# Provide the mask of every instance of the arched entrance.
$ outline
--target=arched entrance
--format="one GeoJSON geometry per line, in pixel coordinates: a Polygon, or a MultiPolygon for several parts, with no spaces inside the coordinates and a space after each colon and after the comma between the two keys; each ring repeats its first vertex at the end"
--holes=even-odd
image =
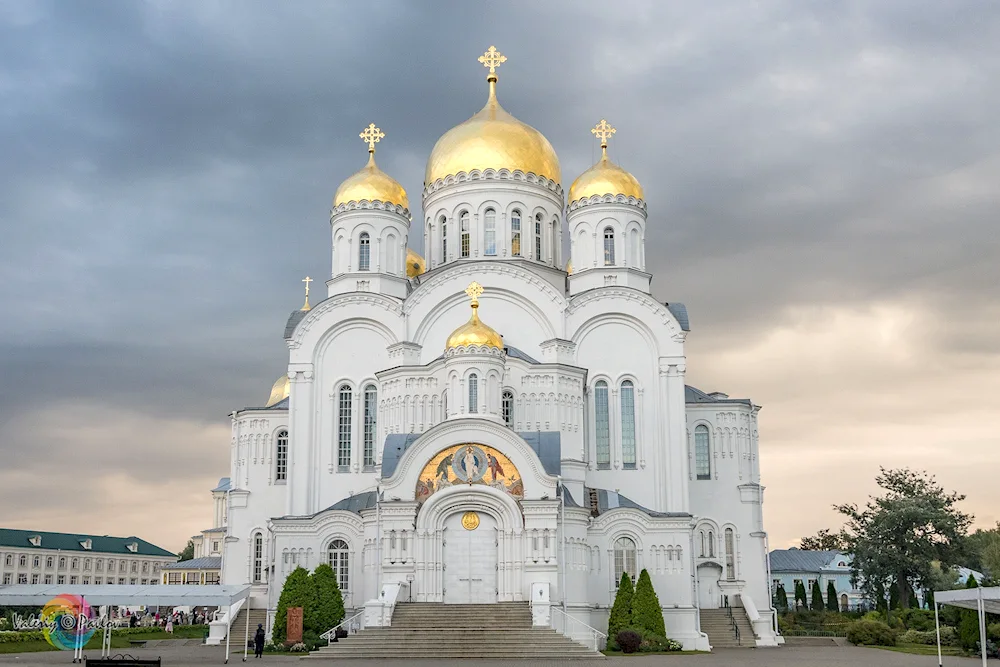
{"type": "Polygon", "coordinates": [[[486,604],[497,602],[498,547],[497,520],[489,514],[472,511],[460,512],[447,516],[444,521],[444,556],[443,560],[444,578],[444,602],[456,604],[486,604]]]}
{"type": "Polygon", "coordinates": [[[722,593],[719,585],[722,573],[722,568],[719,564],[712,562],[707,562],[698,566],[697,570],[699,601],[699,607],[702,609],[715,609],[721,606],[722,593]]]}

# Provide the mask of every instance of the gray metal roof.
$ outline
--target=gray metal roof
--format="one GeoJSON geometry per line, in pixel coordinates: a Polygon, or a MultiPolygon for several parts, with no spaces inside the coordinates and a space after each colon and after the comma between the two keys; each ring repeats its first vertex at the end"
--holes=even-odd
{"type": "Polygon", "coordinates": [[[540,362],[536,360],[518,348],[507,345],[505,349],[508,357],[519,359],[531,364],[539,364],[540,362]]]}
{"type": "Polygon", "coordinates": [[[753,405],[750,399],[723,398],[711,395],[689,385],[685,385],[685,403],[735,403],[747,405],[753,405]]]}
{"type": "Polygon", "coordinates": [[[689,317],[685,304],[677,302],[664,303],[667,308],[674,316],[677,320],[683,331],[690,331],[689,317]]]}
{"type": "MultiPolygon", "coordinates": [[[[517,433],[535,452],[541,462],[546,473],[555,476],[561,474],[561,440],[559,432],[551,432],[535,431],[517,433]]],[[[381,469],[383,478],[391,477],[394,473],[403,454],[422,434],[389,434],[384,443],[381,469]]]]}
{"type": "Polygon", "coordinates": [[[563,501],[567,507],[581,507],[575,500],[567,487],[563,484],[562,491],[563,501]]]}
{"type": "Polygon", "coordinates": [[[216,488],[212,489],[212,492],[221,492],[230,490],[231,484],[231,479],[228,477],[224,477],[220,479],[216,488]]]}
{"type": "Polygon", "coordinates": [[[616,491],[595,488],[593,490],[597,492],[598,504],[598,513],[603,514],[610,510],[620,508],[627,508],[636,509],[652,517],[686,517],[690,515],[686,513],[671,513],[657,512],[649,509],[635,502],[616,491]]]}
{"type": "Polygon", "coordinates": [[[198,569],[221,569],[221,557],[202,557],[165,565],[162,569],[185,569],[189,570],[198,569]]]}
{"type": "Polygon", "coordinates": [[[291,339],[294,330],[298,324],[306,315],[308,311],[298,310],[294,310],[290,315],[286,323],[284,334],[284,339],[286,340],[291,339]]]}
{"type": "Polygon", "coordinates": [[[770,568],[772,572],[813,572],[818,573],[829,565],[836,556],[843,554],[839,551],[815,551],[793,548],[781,550],[772,550],[769,555],[770,568]]]}
{"type": "Polygon", "coordinates": [[[331,510],[349,511],[358,514],[363,510],[375,508],[376,502],[376,491],[367,491],[359,494],[352,495],[339,501],[326,509],[331,510]]]}

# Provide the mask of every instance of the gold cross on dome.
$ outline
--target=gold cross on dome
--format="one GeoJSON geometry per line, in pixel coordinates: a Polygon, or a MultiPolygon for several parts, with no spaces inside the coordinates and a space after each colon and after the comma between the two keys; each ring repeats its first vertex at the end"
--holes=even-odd
{"type": "Polygon", "coordinates": [[[495,46],[491,45],[487,51],[483,55],[478,58],[478,61],[488,68],[491,75],[495,75],[496,67],[505,62],[506,62],[507,58],[496,50],[495,46]]]}
{"type": "Polygon", "coordinates": [[[311,309],[311,305],[309,303],[309,294],[310,288],[309,284],[314,281],[308,276],[300,282],[305,283],[305,301],[303,307],[300,309],[303,311],[308,311],[311,309]]]}
{"type": "Polygon", "coordinates": [[[478,300],[484,291],[484,288],[479,283],[474,281],[464,290],[471,300],[471,305],[478,306],[478,300]]]}
{"type": "Polygon", "coordinates": [[[375,144],[377,143],[386,136],[374,123],[370,123],[368,127],[363,130],[359,137],[363,139],[368,145],[370,154],[375,152],[375,144]]]}
{"type": "Polygon", "coordinates": [[[602,119],[591,131],[594,135],[600,139],[602,149],[606,149],[608,144],[607,140],[616,133],[616,129],[608,123],[605,119],[602,119]]]}

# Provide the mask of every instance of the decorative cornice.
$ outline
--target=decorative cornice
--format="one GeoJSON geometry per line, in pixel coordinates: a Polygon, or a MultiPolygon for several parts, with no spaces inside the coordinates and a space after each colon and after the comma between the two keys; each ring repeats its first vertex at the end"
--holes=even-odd
{"type": "Polygon", "coordinates": [[[362,200],[360,201],[352,201],[346,202],[332,208],[330,216],[331,220],[336,215],[350,211],[373,210],[383,211],[396,214],[406,218],[407,222],[410,222],[412,218],[409,209],[403,206],[377,200],[374,201],[362,200]]]}
{"type": "Polygon", "coordinates": [[[599,195],[594,194],[587,198],[581,198],[568,204],[568,211],[571,212],[583,207],[601,204],[618,204],[631,206],[639,209],[645,214],[647,210],[647,205],[645,201],[631,196],[626,196],[622,194],[614,195],[611,194],[599,195]]]}
{"type": "Polygon", "coordinates": [[[453,262],[434,269],[434,273],[421,281],[420,285],[408,296],[402,306],[403,312],[409,314],[422,299],[442,284],[457,277],[468,275],[477,276],[489,274],[513,276],[536,287],[545,293],[553,303],[562,304],[565,298],[563,293],[556,289],[553,285],[536,274],[520,266],[500,261],[483,260],[474,262],[453,262]]]}
{"type": "MultiPolygon", "coordinates": [[[[595,301],[611,299],[618,303],[629,301],[643,306],[659,317],[662,323],[668,327],[671,336],[676,339],[678,332],[682,333],[675,319],[668,309],[654,299],[648,294],[639,290],[621,287],[607,287],[588,290],[571,298],[566,307],[566,315],[570,316],[587,305],[595,301]]],[[[621,313],[621,309],[616,309],[615,313],[621,313]]]]}
{"type": "Polygon", "coordinates": [[[537,175],[531,172],[526,173],[519,170],[511,171],[507,169],[496,170],[491,168],[484,170],[473,170],[469,172],[462,172],[439,179],[425,185],[422,195],[424,199],[445,187],[458,184],[477,181],[513,181],[536,185],[557,195],[562,199],[563,189],[559,183],[546,177],[537,175]]]}
{"type": "Polygon", "coordinates": [[[290,339],[286,341],[290,349],[298,349],[301,345],[303,338],[313,325],[327,313],[338,308],[359,303],[380,307],[389,312],[399,316],[403,314],[401,302],[397,299],[373,292],[359,293],[355,292],[338,295],[328,298],[313,307],[296,326],[290,339]]]}
{"type": "Polygon", "coordinates": [[[487,345],[477,345],[474,344],[470,345],[448,348],[445,352],[445,358],[449,359],[456,356],[481,355],[496,357],[501,363],[505,355],[504,351],[498,348],[487,345]]]}

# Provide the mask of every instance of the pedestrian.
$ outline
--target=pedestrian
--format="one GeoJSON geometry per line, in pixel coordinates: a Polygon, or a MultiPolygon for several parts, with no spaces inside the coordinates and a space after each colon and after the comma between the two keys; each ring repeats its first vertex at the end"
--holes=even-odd
{"type": "Polygon", "coordinates": [[[165,632],[173,634],[173,622],[172,617],[167,616],[167,619],[165,628],[165,632]]]}
{"type": "Polygon", "coordinates": [[[254,637],[255,655],[257,659],[262,657],[265,640],[265,632],[263,629],[262,624],[259,623],[254,637]]]}

